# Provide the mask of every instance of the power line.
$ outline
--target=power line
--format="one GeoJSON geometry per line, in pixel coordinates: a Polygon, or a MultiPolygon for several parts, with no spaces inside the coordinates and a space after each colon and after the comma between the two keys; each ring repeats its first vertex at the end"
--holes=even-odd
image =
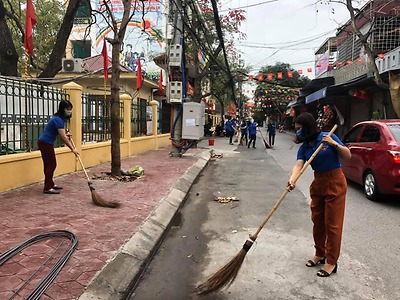
{"type": "Polygon", "coordinates": [[[266,1],[255,4],[239,7],[226,9],[225,10],[221,10],[218,12],[225,12],[233,10],[241,9],[246,8],[253,7],[261,5],[270,3],[280,1],[278,0],[268,0],[270,1],[266,1]]]}

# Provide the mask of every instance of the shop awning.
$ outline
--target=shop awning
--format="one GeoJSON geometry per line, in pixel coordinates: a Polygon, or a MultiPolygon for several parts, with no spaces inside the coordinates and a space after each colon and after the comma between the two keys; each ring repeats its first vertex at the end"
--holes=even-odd
{"type": "Polygon", "coordinates": [[[325,98],[326,97],[327,87],[325,87],[307,96],[306,97],[306,104],[312,103],[313,102],[319,99],[325,98]]]}

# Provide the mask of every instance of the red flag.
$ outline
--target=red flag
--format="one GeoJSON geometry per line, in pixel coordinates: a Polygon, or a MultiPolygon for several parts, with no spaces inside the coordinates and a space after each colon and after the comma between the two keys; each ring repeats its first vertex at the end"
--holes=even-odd
{"type": "Polygon", "coordinates": [[[24,42],[24,46],[28,54],[29,55],[33,55],[33,27],[37,22],[33,4],[31,0],[27,0],[26,16],[25,33],[24,42]]]}
{"type": "Polygon", "coordinates": [[[107,50],[106,41],[104,37],[104,42],[102,51],[103,59],[103,67],[104,77],[107,81],[108,79],[108,63],[109,63],[107,50]]]}
{"type": "Polygon", "coordinates": [[[163,83],[162,68],[160,71],[160,75],[158,85],[158,90],[160,95],[164,94],[163,93],[163,83]]]}
{"type": "Polygon", "coordinates": [[[138,91],[142,86],[142,79],[143,81],[142,75],[142,71],[141,67],[140,58],[138,60],[137,72],[136,75],[137,75],[136,88],[138,91]]]}

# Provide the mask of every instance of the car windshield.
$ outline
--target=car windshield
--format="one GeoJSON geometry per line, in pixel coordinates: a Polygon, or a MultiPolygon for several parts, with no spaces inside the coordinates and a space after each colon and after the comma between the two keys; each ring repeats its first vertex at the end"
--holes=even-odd
{"type": "Polygon", "coordinates": [[[400,124],[388,124],[388,127],[392,134],[395,140],[399,143],[400,143],[400,124]]]}

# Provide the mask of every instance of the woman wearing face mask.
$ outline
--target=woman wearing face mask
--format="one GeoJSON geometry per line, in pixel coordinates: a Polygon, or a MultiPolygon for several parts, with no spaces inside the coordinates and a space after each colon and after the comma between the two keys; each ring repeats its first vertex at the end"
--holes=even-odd
{"type": "Polygon", "coordinates": [[[317,272],[317,276],[324,277],[329,277],[332,273],[336,273],[338,268],[337,263],[340,253],[345,207],[345,200],[347,189],[347,184],[346,179],[342,171],[339,158],[346,159],[350,159],[351,155],[350,151],[340,140],[334,133],[331,137],[327,136],[329,132],[320,132],[313,116],[309,113],[303,113],[297,117],[295,122],[296,136],[296,143],[302,143],[297,154],[297,161],[292,171],[288,184],[290,191],[296,187],[293,181],[302,168],[304,164],[312,155],[322,142],[324,146],[315,157],[311,163],[311,166],[314,171],[314,180],[310,186],[311,208],[311,217],[313,224],[313,235],[315,246],[315,255],[306,264],[307,267],[313,267],[323,263],[325,265],[317,272]]]}
{"type": "Polygon", "coordinates": [[[57,165],[54,147],[54,143],[58,135],[60,135],[60,137],[67,147],[69,147],[73,153],[77,156],[79,153],[72,144],[69,138],[69,134],[67,134],[64,127],[65,125],[65,120],[71,117],[73,105],[70,101],[62,100],[59,105],[58,111],[52,116],[38,140],[38,147],[40,151],[43,162],[45,179],[43,192],[46,194],[60,194],[61,186],[54,185],[53,176],[57,165]]]}

